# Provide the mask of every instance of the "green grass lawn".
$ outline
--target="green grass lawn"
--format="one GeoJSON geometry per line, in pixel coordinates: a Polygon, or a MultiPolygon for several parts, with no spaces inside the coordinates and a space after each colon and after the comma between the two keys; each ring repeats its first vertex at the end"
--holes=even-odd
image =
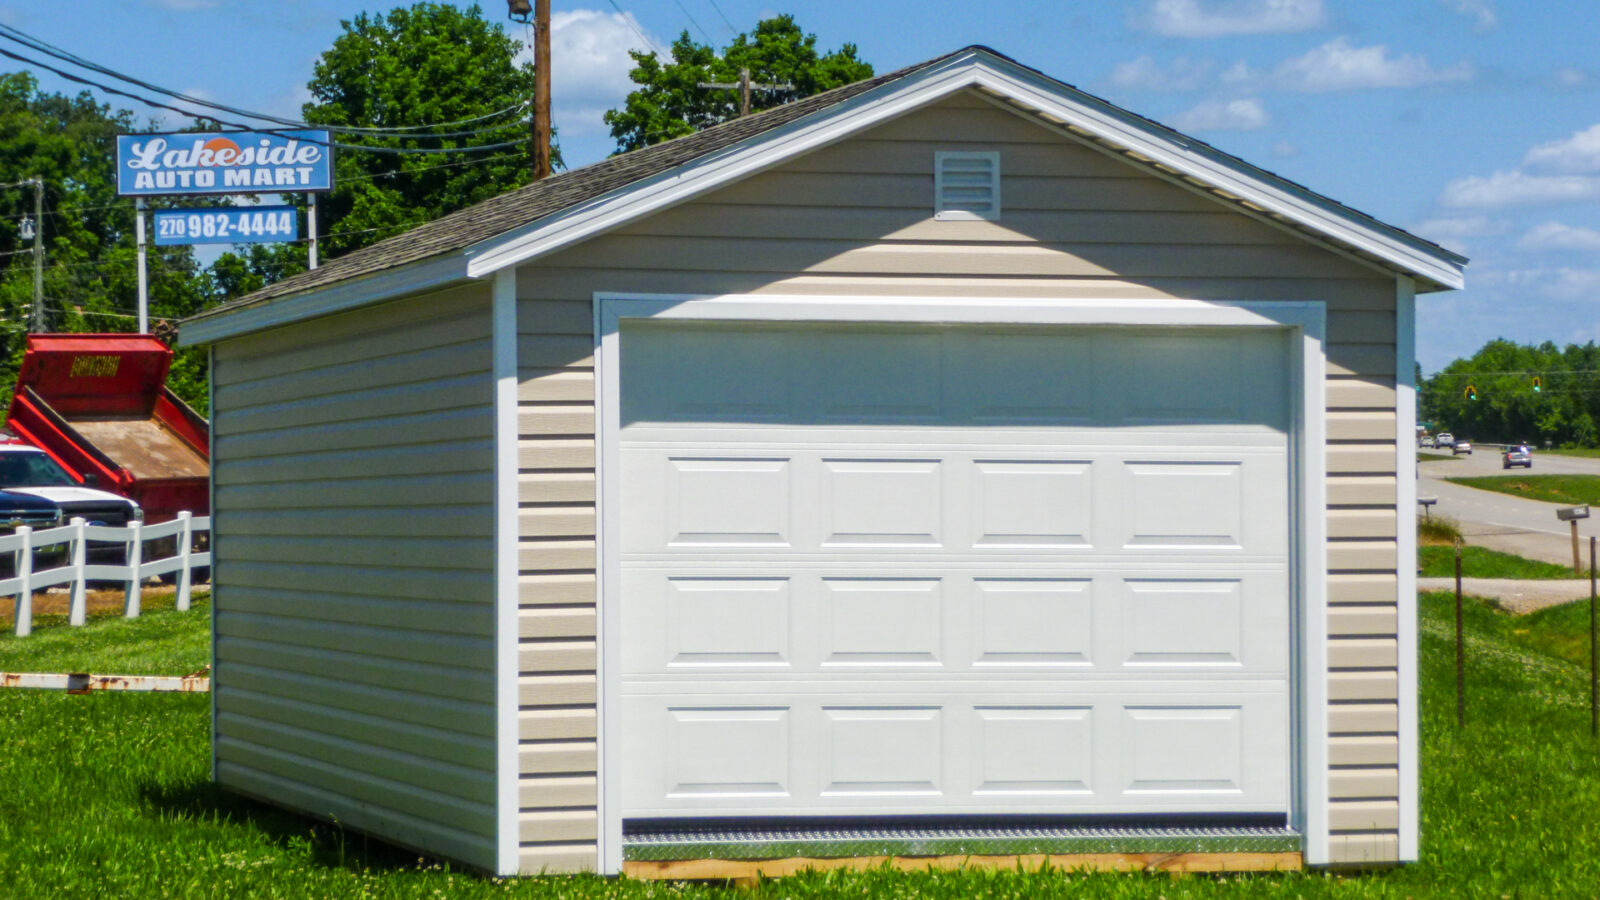
{"type": "MultiPolygon", "coordinates": [[[[1577,577],[1571,568],[1466,544],[1462,549],[1462,575],[1466,577],[1525,579],[1572,579],[1577,577]]],[[[1454,547],[1437,545],[1424,545],[1417,548],[1422,577],[1454,577],[1454,547]]]]}
{"type": "Polygon", "coordinates": [[[1600,476],[1586,475],[1514,475],[1510,476],[1461,477],[1445,479],[1453,483],[1475,488],[1494,491],[1530,499],[1570,506],[1586,504],[1600,505],[1600,476]]]}
{"type": "Polygon", "coordinates": [[[1590,448],[1582,449],[1553,449],[1541,451],[1545,453],[1584,458],[1600,458],[1600,449],[1590,448]]]}
{"type": "Polygon", "coordinates": [[[1460,458],[1450,454],[1443,454],[1423,452],[1418,451],[1417,456],[1417,462],[1442,461],[1454,461],[1460,458]]]}
{"type": "MultiPolygon", "coordinates": [[[[1587,614],[1560,608],[1518,620],[1477,601],[1468,602],[1468,729],[1454,728],[1453,615],[1449,594],[1421,598],[1422,862],[1401,869],[1353,874],[1232,875],[1224,877],[962,871],[913,875],[881,871],[803,875],[741,890],[719,885],[663,885],[582,877],[497,881],[457,871],[339,830],[224,794],[210,786],[207,696],[0,691],[0,896],[7,898],[490,898],[915,898],[1258,898],[1589,897],[1600,889],[1600,745],[1588,739],[1587,675],[1561,656],[1587,614]]],[[[0,638],[0,655],[7,667],[30,670],[76,668],[185,673],[203,663],[209,620],[201,609],[188,613],[161,612],[133,622],[106,620],[71,635],[49,627],[26,639],[0,638]]]]}

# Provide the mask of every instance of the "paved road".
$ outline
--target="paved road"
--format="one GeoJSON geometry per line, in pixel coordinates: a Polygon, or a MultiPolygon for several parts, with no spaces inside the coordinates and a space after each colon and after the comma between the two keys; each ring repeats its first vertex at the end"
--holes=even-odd
{"type": "MultiPolygon", "coordinates": [[[[1419,464],[1418,497],[1436,496],[1439,500],[1432,513],[1446,515],[1461,523],[1464,537],[1471,543],[1556,563],[1571,565],[1570,527],[1555,517],[1556,505],[1452,484],[1441,479],[1448,477],[1522,475],[1527,469],[1502,470],[1498,448],[1487,446],[1469,456],[1460,456],[1448,461],[1427,461],[1419,464]]],[[[1600,460],[1535,453],[1532,474],[1586,474],[1600,476],[1600,460]]],[[[1579,537],[1600,536],[1600,517],[1580,522],[1579,537]]]]}

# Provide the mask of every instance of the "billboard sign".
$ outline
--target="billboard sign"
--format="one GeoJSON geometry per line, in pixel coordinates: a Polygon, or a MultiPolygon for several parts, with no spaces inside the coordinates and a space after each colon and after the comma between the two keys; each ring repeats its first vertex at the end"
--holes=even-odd
{"type": "Polygon", "coordinates": [[[187,244],[288,242],[298,239],[299,217],[295,208],[287,206],[257,206],[198,209],[157,210],[153,212],[155,245],[183,245],[187,244]]]}
{"type": "Polygon", "coordinates": [[[200,133],[166,133],[119,135],[117,139],[117,189],[120,196],[141,196],[329,191],[332,186],[331,148],[326,130],[200,133]]]}

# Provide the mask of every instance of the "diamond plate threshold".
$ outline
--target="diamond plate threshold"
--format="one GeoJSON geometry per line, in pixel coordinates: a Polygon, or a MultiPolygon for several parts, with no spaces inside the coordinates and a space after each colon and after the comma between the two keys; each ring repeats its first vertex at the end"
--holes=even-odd
{"type": "Polygon", "coordinates": [[[1285,826],[1158,827],[1051,826],[1037,827],[973,827],[865,828],[790,828],[645,831],[625,834],[622,845],[625,861],[657,861],[707,859],[847,858],[885,856],[912,856],[1139,853],[1282,853],[1302,850],[1301,834],[1285,826]]]}

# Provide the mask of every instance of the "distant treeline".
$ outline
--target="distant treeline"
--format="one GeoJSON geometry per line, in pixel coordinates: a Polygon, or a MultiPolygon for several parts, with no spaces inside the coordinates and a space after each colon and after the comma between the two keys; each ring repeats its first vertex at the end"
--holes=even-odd
{"type": "Polygon", "coordinates": [[[1505,340],[1493,340],[1469,358],[1454,361],[1433,376],[1421,380],[1419,422],[1430,423],[1435,431],[1451,431],[1461,438],[1483,442],[1529,442],[1541,447],[1547,442],[1557,447],[1584,448],[1600,447],[1600,348],[1593,342],[1561,348],[1552,342],[1526,346],[1505,340]]]}

